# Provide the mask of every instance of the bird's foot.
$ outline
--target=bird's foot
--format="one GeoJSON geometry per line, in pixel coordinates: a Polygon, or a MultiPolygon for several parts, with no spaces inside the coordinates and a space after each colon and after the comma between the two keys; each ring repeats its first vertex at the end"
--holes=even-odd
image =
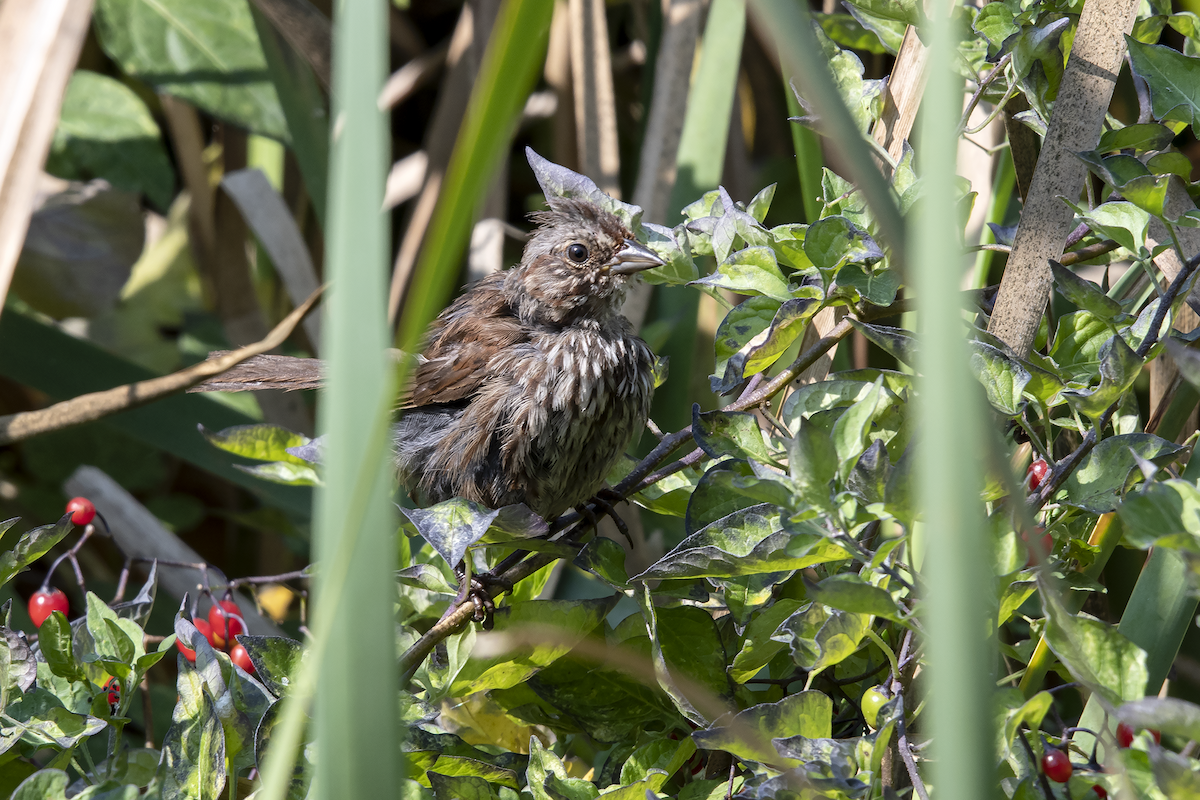
{"type": "Polygon", "coordinates": [[[469,583],[465,583],[465,571],[461,562],[454,570],[459,582],[460,590],[456,604],[469,600],[475,607],[473,618],[476,622],[480,622],[485,630],[491,630],[493,626],[493,615],[496,608],[492,598],[493,590],[511,591],[512,583],[488,572],[471,575],[469,583]]]}
{"type": "MultiPolygon", "coordinates": [[[[614,508],[616,504],[626,500],[610,487],[604,487],[589,502],[601,513],[600,518],[607,516],[611,518],[618,530],[626,539],[632,548],[634,545],[631,534],[626,524],[614,508]]],[[[591,519],[594,526],[598,521],[591,509],[586,504],[580,507],[586,511],[582,512],[591,519]]]]}

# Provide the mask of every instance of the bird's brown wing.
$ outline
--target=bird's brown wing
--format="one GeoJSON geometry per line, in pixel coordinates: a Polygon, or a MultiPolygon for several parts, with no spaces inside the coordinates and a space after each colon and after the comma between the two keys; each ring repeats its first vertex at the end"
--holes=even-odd
{"type": "Polygon", "coordinates": [[[482,283],[462,296],[436,320],[430,331],[422,356],[399,399],[398,408],[405,409],[462,401],[478,393],[490,373],[488,366],[496,356],[512,346],[528,339],[528,333],[509,309],[499,291],[497,282],[482,283]]]}

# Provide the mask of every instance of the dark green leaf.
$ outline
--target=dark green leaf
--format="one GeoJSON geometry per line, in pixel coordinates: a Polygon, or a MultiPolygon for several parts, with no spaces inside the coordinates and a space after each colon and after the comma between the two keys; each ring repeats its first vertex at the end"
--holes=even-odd
{"type": "Polygon", "coordinates": [[[911,333],[900,328],[868,324],[851,318],[851,324],[870,341],[898,360],[910,366],[914,365],[916,350],[916,339],[911,333]]]}
{"type": "Polygon", "coordinates": [[[1142,361],[1120,336],[1113,336],[1103,344],[1099,352],[1099,373],[1102,381],[1095,389],[1085,390],[1065,390],[1061,393],[1080,412],[1094,418],[1099,417],[1110,405],[1118,400],[1132,385],[1141,371],[1142,361]]]}
{"type": "Polygon", "coordinates": [[[569,777],[565,765],[553,752],[543,747],[536,736],[531,736],[530,741],[529,762],[526,775],[528,789],[536,800],[592,800],[599,796],[599,791],[590,781],[569,777]],[[555,791],[550,793],[551,783],[555,791]]]}
{"type": "Polygon", "coordinates": [[[789,505],[793,494],[784,481],[783,476],[768,471],[747,461],[726,461],[710,467],[700,480],[691,496],[685,519],[685,529],[690,534],[738,510],[764,502],[776,505],[789,505]]]}
{"type": "Polygon", "coordinates": [[[748,412],[730,412],[720,411],[702,412],[696,403],[693,407],[692,433],[697,444],[713,459],[728,456],[741,459],[751,458],[761,462],[770,462],[775,460],[766,444],[756,416],[748,412]]]}
{"type": "Polygon", "coordinates": [[[1091,312],[1094,316],[1110,323],[1123,314],[1120,304],[1105,294],[1093,283],[1080,277],[1075,273],[1054,260],[1049,261],[1056,285],[1060,293],[1077,308],[1091,312]]]}
{"type": "Polygon", "coordinates": [[[1175,135],[1169,128],[1158,123],[1132,124],[1115,130],[1103,132],[1097,150],[1104,153],[1127,149],[1143,152],[1162,150],[1170,144],[1175,135]]]}
{"type": "Polygon", "coordinates": [[[881,269],[869,271],[857,264],[848,264],[837,273],[837,288],[841,290],[851,289],[863,300],[877,306],[888,306],[894,301],[901,282],[897,273],[889,269],[881,269]]]}
{"type": "Polygon", "coordinates": [[[494,616],[495,632],[500,633],[510,629],[518,632],[524,626],[538,626],[555,630],[555,637],[551,640],[488,658],[471,658],[453,682],[449,694],[456,696],[497,688],[508,688],[526,680],[538,670],[566,654],[575,644],[594,630],[603,620],[616,602],[612,597],[595,600],[536,600],[520,602],[497,610],[494,616]]]}
{"type": "Polygon", "coordinates": [[[718,724],[706,730],[693,732],[693,736],[699,748],[731,752],[738,759],[773,765],[796,766],[799,762],[781,757],[772,744],[773,739],[799,735],[808,738],[827,738],[831,735],[832,703],[828,696],[816,691],[804,691],[789,696],[778,702],[753,706],[728,719],[718,720],[718,724]]]}
{"type": "Polygon", "coordinates": [[[1114,707],[1126,701],[1144,697],[1147,679],[1146,652],[1118,632],[1116,628],[1091,617],[1071,614],[1057,598],[1057,593],[1043,586],[1041,594],[1047,617],[1045,639],[1052,651],[1066,667],[1073,677],[1090,689],[1099,693],[1108,704],[1114,707]]]}
{"type": "Polygon", "coordinates": [[[1159,121],[1176,120],[1191,124],[1196,132],[1200,135],[1200,119],[1196,116],[1200,107],[1200,59],[1192,58],[1165,46],[1143,44],[1126,35],[1126,41],[1134,72],[1145,80],[1150,91],[1153,114],[1159,121]]]}
{"type": "Polygon", "coordinates": [[[458,565],[469,547],[482,539],[500,512],[461,498],[455,498],[424,509],[401,509],[418,533],[433,546],[451,567],[458,565]]]}
{"type": "Polygon", "coordinates": [[[988,400],[997,411],[1010,417],[1020,414],[1023,406],[1022,395],[1031,378],[1030,374],[1016,358],[993,346],[972,340],[969,344],[971,350],[969,363],[973,373],[983,386],[988,400]]]}
{"type": "MultiPolygon", "coordinates": [[[[13,548],[0,554],[0,585],[5,584],[39,558],[65,537],[73,528],[69,514],[63,516],[57,523],[34,528],[23,534],[13,548]]],[[[7,530],[16,520],[9,521],[3,530],[7,530]]]]}
{"type": "Polygon", "coordinates": [[[740,510],[711,524],[687,538],[635,579],[643,581],[653,579],[708,577],[722,578],[799,569],[815,564],[847,557],[845,551],[823,537],[794,557],[787,552],[794,537],[783,530],[777,508],[764,504],[740,510]]]}
{"type": "Polygon", "coordinates": [[[628,589],[629,579],[625,567],[626,554],[623,547],[611,539],[604,537],[596,537],[583,546],[573,561],[574,565],[594,574],[616,589],[628,589]]]}
{"type": "Polygon", "coordinates": [[[69,781],[66,773],[57,769],[43,769],[25,779],[17,788],[11,796],[11,800],[66,800],[66,789],[69,781]]]}
{"type": "Polygon", "coordinates": [[[303,655],[303,647],[300,642],[284,637],[243,635],[238,636],[238,642],[245,647],[255,668],[255,675],[277,698],[287,695],[291,680],[296,673],[303,655]]]}
{"type": "Polygon", "coordinates": [[[883,252],[868,234],[844,216],[827,216],[809,226],[804,243],[805,253],[813,263],[831,278],[842,267],[849,263],[872,263],[883,258],[883,252]]]}
{"type": "Polygon", "coordinates": [[[79,681],[84,679],[82,668],[73,655],[70,624],[60,612],[56,611],[45,620],[40,628],[38,640],[41,651],[53,673],[68,680],[79,681]]]}
{"type": "Polygon", "coordinates": [[[798,599],[780,598],[768,608],[758,613],[750,622],[745,630],[742,647],[733,661],[729,669],[731,679],[740,684],[755,676],[777,654],[785,648],[785,643],[770,638],[783,622],[799,609],[802,604],[798,599]]]}
{"type": "Polygon", "coordinates": [[[1138,467],[1133,453],[1160,466],[1170,463],[1183,452],[1183,448],[1150,434],[1136,433],[1110,437],[1100,442],[1081,462],[1064,483],[1068,503],[1093,513],[1105,513],[1117,510],[1121,500],[1121,496],[1130,475],[1138,467]]]}
{"type": "Polygon", "coordinates": [[[895,619],[900,619],[899,610],[891,596],[886,590],[868,583],[856,574],[850,573],[840,573],[815,584],[806,582],[809,597],[813,600],[827,606],[845,611],[895,619]]]}
{"type": "Polygon", "coordinates": [[[831,483],[837,475],[839,461],[837,452],[829,433],[810,421],[799,418],[799,429],[788,447],[789,474],[802,501],[820,508],[830,507],[831,483]]]}
{"type": "Polygon", "coordinates": [[[499,800],[499,796],[493,791],[487,780],[480,777],[466,775],[462,776],[445,776],[432,770],[427,773],[436,800],[499,800]]]}
{"type": "Polygon", "coordinates": [[[280,140],[287,140],[287,128],[276,92],[266,72],[266,64],[247,3],[236,0],[212,0],[202,3],[176,0],[98,0],[95,27],[101,45],[123,71],[150,84],[156,90],[175,95],[220,118],[280,140]]]}
{"type": "Polygon", "coordinates": [[[159,129],[147,107],[133,91],[115,79],[86,70],[76,70],[68,85],[47,166],[49,172],[63,178],[81,180],[102,178],[119,190],[142,193],[161,211],[166,211],[172,199],[175,178],[159,129]]]}

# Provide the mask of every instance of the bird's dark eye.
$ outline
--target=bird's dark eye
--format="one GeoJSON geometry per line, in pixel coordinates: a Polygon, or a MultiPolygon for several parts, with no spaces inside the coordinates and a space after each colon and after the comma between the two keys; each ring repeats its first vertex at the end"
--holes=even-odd
{"type": "Polygon", "coordinates": [[[582,244],[574,243],[567,248],[568,257],[573,261],[577,263],[582,263],[588,259],[588,248],[582,244]]]}

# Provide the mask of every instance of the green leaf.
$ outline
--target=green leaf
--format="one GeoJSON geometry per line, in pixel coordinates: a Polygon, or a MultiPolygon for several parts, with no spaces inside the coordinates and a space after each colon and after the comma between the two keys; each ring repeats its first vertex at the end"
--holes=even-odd
{"type": "Polygon", "coordinates": [[[529,762],[526,773],[527,785],[535,800],[593,800],[601,793],[589,780],[569,777],[565,765],[553,752],[543,747],[536,736],[531,736],[529,750],[529,762]]]}
{"type": "Polygon", "coordinates": [[[802,601],[789,598],[780,598],[769,607],[754,616],[745,629],[742,646],[729,668],[729,675],[735,683],[741,684],[753,677],[786,647],[785,643],[770,638],[782,623],[800,608],[802,601]]]}
{"type": "Polygon", "coordinates": [[[787,282],[780,271],[774,251],[769,247],[746,247],[733,253],[719,265],[717,271],[708,276],[692,282],[691,284],[708,288],[721,288],[743,294],[759,295],[771,298],[782,303],[792,299],[787,282]]]}
{"type": "Polygon", "coordinates": [[[431,770],[426,773],[433,790],[435,800],[499,800],[499,797],[484,778],[472,776],[447,776],[431,770]]]}
{"type": "Polygon", "coordinates": [[[214,433],[209,431],[202,425],[198,426],[201,433],[209,443],[222,450],[246,458],[268,462],[275,461],[300,466],[310,466],[311,463],[288,452],[289,449],[309,444],[311,440],[306,436],[275,425],[263,423],[264,424],[234,426],[214,433]]]}
{"type": "MultiPolygon", "coordinates": [[[[1138,490],[1127,495],[1119,509],[1120,518],[1125,527],[1125,540],[1138,547],[1149,548],[1163,538],[1177,546],[1200,540],[1200,490],[1185,480],[1171,479],[1165,481],[1148,483],[1138,490]]],[[[1188,549],[1200,550],[1198,544],[1192,544],[1188,549]]]]}
{"type": "Polygon", "coordinates": [[[895,54],[899,51],[905,30],[911,24],[915,25],[917,20],[915,4],[910,2],[882,2],[878,0],[858,0],[845,5],[856,20],[866,28],[875,33],[888,52],[895,54]]]}
{"type": "Polygon", "coordinates": [[[856,380],[833,378],[797,388],[784,403],[781,414],[782,421],[791,430],[797,430],[801,418],[807,418],[817,412],[842,407],[848,407],[863,400],[874,391],[874,384],[879,375],[866,380],[856,380]]]}
{"type": "Polygon", "coordinates": [[[729,393],[745,379],[770,367],[793,343],[804,332],[808,320],[820,307],[820,291],[814,287],[805,287],[815,296],[788,300],[782,304],[767,297],[750,297],[730,311],[718,330],[715,345],[717,360],[711,382],[713,392],[719,394],[729,393]]]}
{"type": "Polygon", "coordinates": [[[68,777],[66,773],[57,769],[42,769],[21,782],[11,797],[11,800],[66,800],[66,790],[68,783],[68,777]]]}
{"type": "Polygon", "coordinates": [[[698,404],[694,404],[692,430],[695,441],[712,459],[730,456],[741,459],[751,458],[762,463],[771,463],[774,459],[766,444],[756,416],[748,412],[736,412],[714,411],[702,413],[698,404]]]}
{"type": "Polygon", "coordinates": [[[697,485],[690,499],[685,520],[685,529],[689,535],[735,511],[761,503],[768,503],[779,506],[789,506],[792,500],[792,492],[783,476],[768,468],[745,461],[727,460],[708,469],[697,485]]]}
{"type": "Polygon", "coordinates": [[[1014,22],[1013,13],[1004,3],[989,3],[981,8],[972,23],[973,30],[986,39],[989,45],[989,55],[994,56],[998,53],[1001,46],[1009,37],[1018,32],[1019,28],[1014,22]]]}
{"type": "Polygon", "coordinates": [[[999,753],[1008,754],[1018,733],[1026,724],[1032,730],[1038,730],[1042,720],[1053,703],[1053,696],[1048,692],[1040,692],[1027,700],[1019,690],[1009,688],[999,691],[996,698],[998,708],[1003,712],[1000,724],[995,726],[1000,742],[999,753]]]}
{"type": "Polygon", "coordinates": [[[1141,253],[1145,242],[1150,215],[1147,211],[1130,202],[1114,201],[1104,203],[1089,211],[1066,198],[1062,198],[1075,212],[1084,221],[1097,233],[1116,241],[1123,247],[1136,254],[1141,253]]]}
{"type": "Polygon", "coordinates": [[[845,216],[826,216],[809,226],[804,242],[805,253],[814,264],[825,273],[827,282],[845,265],[851,263],[872,263],[883,258],[883,252],[868,234],[845,216]]]}
{"type": "MultiPolygon", "coordinates": [[[[177,682],[179,699],[172,714],[172,725],[164,736],[162,762],[160,770],[164,797],[194,798],[198,800],[218,800],[226,782],[225,738],[213,699],[198,672],[190,666],[184,666],[180,671],[177,682]]],[[[180,664],[186,664],[181,657],[180,664]]]]}
{"type": "MultiPolygon", "coordinates": [[[[819,27],[813,29],[837,91],[843,100],[858,131],[865,132],[868,127],[881,114],[883,84],[882,80],[863,80],[864,68],[860,59],[853,53],[840,48],[830,40],[819,27]]],[[[876,19],[872,17],[868,25],[868,15],[854,14],[859,21],[878,35],[886,47],[898,46],[898,41],[894,36],[895,27],[886,25],[872,27],[876,19]]],[[[812,116],[793,119],[809,126],[815,120],[812,116]]],[[[802,106],[808,107],[804,98],[796,96],[802,106]]],[[[853,15],[857,9],[850,9],[853,15]]]]}
{"type": "Polygon", "coordinates": [[[1084,458],[1064,483],[1068,503],[1093,513],[1108,513],[1116,510],[1121,503],[1121,495],[1131,474],[1138,466],[1133,453],[1160,466],[1171,462],[1184,452],[1184,448],[1150,434],[1134,433],[1110,437],[1100,442],[1084,458]]]}
{"type": "Polygon", "coordinates": [[[970,350],[970,367],[976,378],[983,385],[989,403],[999,412],[1010,417],[1020,414],[1023,406],[1022,394],[1032,378],[1029,371],[1014,357],[993,346],[972,340],[969,344],[970,350]]]}
{"type": "Polygon", "coordinates": [[[829,697],[820,692],[809,690],[790,695],[777,702],[757,705],[740,712],[731,718],[725,717],[706,730],[695,731],[692,736],[699,748],[713,750],[723,750],[732,754],[738,759],[779,766],[797,766],[800,762],[780,756],[771,740],[799,735],[808,738],[827,738],[831,737],[832,704],[829,697]]]}
{"type": "Polygon", "coordinates": [[[1131,149],[1140,152],[1158,151],[1164,149],[1173,141],[1175,134],[1167,127],[1158,123],[1131,124],[1115,130],[1106,131],[1102,134],[1097,150],[1102,153],[1131,149]]]}
{"type": "MultiPolygon", "coordinates": [[[[23,534],[14,546],[0,555],[0,585],[5,584],[18,574],[26,569],[28,565],[40,558],[67,535],[73,528],[69,514],[64,516],[55,524],[36,527],[23,534]]],[[[4,528],[5,532],[16,520],[7,521],[4,528]]]]}
{"type": "Polygon", "coordinates": [[[899,621],[901,615],[895,602],[886,590],[868,583],[856,574],[847,572],[831,576],[818,583],[806,582],[809,597],[813,600],[829,607],[855,613],[883,617],[899,621]]]}
{"type": "Polygon", "coordinates": [[[863,300],[877,306],[888,306],[894,301],[900,285],[900,279],[895,271],[888,269],[869,271],[857,264],[848,264],[837,273],[837,288],[841,290],[851,289],[863,300]]]}
{"type": "Polygon", "coordinates": [[[614,604],[614,598],[578,601],[536,600],[521,602],[497,610],[494,616],[495,632],[500,633],[510,629],[518,631],[524,626],[538,626],[555,629],[555,640],[521,647],[514,651],[487,658],[471,658],[455,679],[450,690],[451,696],[461,696],[470,693],[514,686],[567,653],[578,642],[599,626],[614,604]]]}
{"type": "Polygon", "coordinates": [[[851,322],[852,326],[870,341],[898,360],[910,366],[914,365],[917,346],[916,339],[909,331],[899,328],[864,323],[852,318],[851,322]]]}
{"type": "Polygon", "coordinates": [[[70,624],[61,612],[55,611],[43,622],[38,631],[38,640],[41,651],[50,669],[56,675],[71,681],[84,681],[83,669],[75,659],[72,648],[72,636],[70,624]]]}
{"type": "Polygon", "coordinates": [[[1143,44],[1126,35],[1133,71],[1145,80],[1150,91],[1153,115],[1160,121],[1177,120],[1191,124],[1195,132],[1200,136],[1200,119],[1196,116],[1200,107],[1200,59],[1191,58],[1166,46],[1143,44]]]}
{"type": "Polygon", "coordinates": [[[1080,277],[1074,272],[1053,260],[1049,261],[1056,285],[1061,295],[1078,308],[1091,312],[1094,316],[1107,322],[1120,321],[1116,318],[1125,316],[1119,303],[1105,294],[1092,282],[1080,277]]]}
{"type": "Polygon", "coordinates": [[[740,510],[712,523],[684,540],[634,579],[642,581],[653,579],[709,577],[723,578],[800,569],[816,564],[848,557],[845,551],[824,537],[796,537],[782,530],[778,509],[768,504],[761,504],[740,510]],[[793,538],[801,538],[803,545],[793,557],[788,550],[793,538]]]}
{"type": "MultiPolygon", "coordinates": [[[[481,541],[498,522],[501,527],[496,533],[517,533],[516,529],[503,530],[505,518],[514,519],[530,514],[523,506],[510,506],[503,509],[488,509],[481,505],[461,498],[454,498],[425,509],[400,509],[404,515],[420,535],[433,546],[451,567],[457,566],[469,547],[481,541]]],[[[544,526],[539,530],[527,530],[523,535],[534,536],[544,531],[544,526]]]]}
{"type": "Polygon", "coordinates": [[[282,698],[288,693],[291,680],[296,673],[303,655],[303,647],[300,642],[285,637],[267,636],[256,636],[243,634],[238,637],[238,642],[244,646],[255,668],[255,676],[274,696],[282,698]]]}
{"type": "Polygon", "coordinates": [[[1065,390],[1061,393],[1080,412],[1094,418],[1101,416],[1107,408],[1119,399],[1131,387],[1141,371],[1143,362],[1119,335],[1113,335],[1099,350],[1099,373],[1102,381],[1095,389],[1079,390],[1065,390]]]}
{"type": "Polygon", "coordinates": [[[1097,692],[1111,706],[1116,707],[1124,701],[1139,699],[1144,696],[1147,678],[1146,652],[1118,632],[1116,628],[1092,617],[1071,614],[1058,599],[1057,593],[1043,584],[1041,591],[1043,606],[1047,611],[1045,639],[1050,648],[1074,678],[1091,690],[1097,692]]]}
{"type": "Polygon", "coordinates": [[[283,462],[274,462],[267,464],[250,466],[238,464],[232,465],[234,469],[242,471],[259,479],[284,485],[299,486],[320,486],[324,483],[320,474],[310,466],[304,466],[283,462]]]}
{"type": "Polygon", "coordinates": [[[182,0],[99,0],[96,5],[96,32],[103,49],[125,72],[150,84],[155,90],[174,95],[208,112],[257,133],[287,141],[287,127],[275,90],[267,74],[265,61],[248,4],[239,0],[211,0],[200,4],[182,0]]]}
{"type": "Polygon", "coordinates": [[[170,204],[174,190],[175,178],[158,126],[146,105],[133,91],[117,80],[91,71],[77,70],[69,81],[46,170],[60,177],[79,180],[104,179],[117,189],[144,194],[153,205],[165,212],[170,204]]]}
{"type": "Polygon", "coordinates": [[[1112,327],[1086,310],[1067,314],[1060,318],[1049,356],[1063,370],[1063,378],[1088,381],[1098,372],[1100,350],[1112,335],[1112,327]]]}
{"type": "Polygon", "coordinates": [[[876,381],[868,395],[849,408],[834,424],[831,437],[838,460],[838,474],[843,477],[847,476],[859,457],[865,450],[872,424],[891,404],[891,393],[882,387],[882,377],[876,381]]]}
{"type": "Polygon", "coordinates": [[[776,192],[777,184],[773,183],[760,190],[751,200],[746,206],[746,210],[759,224],[763,223],[776,192]]]}
{"type": "Polygon", "coordinates": [[[1175,151],[1156,154],[1147,160],[1146,167],[1156,175],[1177,175],[1186,183],[1190,182],[1191,168],[1191,162],[1183,153],[1175,151]]]}
{"type": "Polygon", "coordinates": [[[599,536],[586,543],[572,562],[575,566],[590,572],[615,588],[623,590],[629,588],[629,579],[625,566],[626,553],[620,544],[606,537],[599,536]]]}
{"type": "Polygon", "coordinates": [[[827,508],[830,504],[831,481],[837,476],[839,459],[830,434],[817,425],[799,416],[799,426],[788,451],[789,474],[796,488],[797,495],[805,502],[820,508],[827,508]]]}

